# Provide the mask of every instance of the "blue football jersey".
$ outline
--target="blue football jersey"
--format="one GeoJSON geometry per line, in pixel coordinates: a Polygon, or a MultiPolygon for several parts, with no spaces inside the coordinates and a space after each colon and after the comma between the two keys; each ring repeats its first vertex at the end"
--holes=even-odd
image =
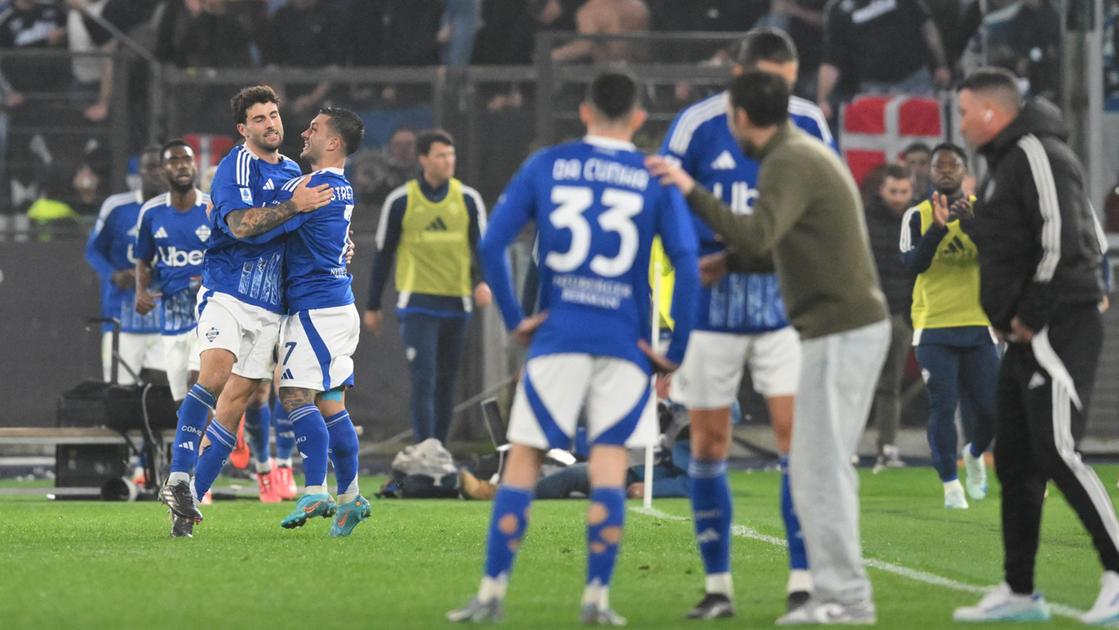
{"type": "Polygon", "coordinates": [[[543,150],[526,161],[499,199],[479,248],[484,270],[508,328],[514,329],[524,317],[510,280],[504,251],[530,220],[536,223],[541,309],[550,313],[533,338],[528,357],[562,353],[579,353],[628,359],[649,371],[651,365],[636,345],[639,339],[651,340],[651,294],[648,269],[653,238],[659,235],[678,272],[672,307],[677,326],[667,355],[675,362],[681,362],[694,318],[692,306],[698,289],[695,233],[684,201],[676,188],[662,186],[644,167],[644,156],[629,143],[594,137],[543,150]]]}
{"type": "MultiPolygon", "coordinates": [[[[98,218],[87,242],[86,259],[99,275],[101,280],[101,317],[118,319],[122,332],[141,334],[160,333],[161,325],[159,308],[145,315],[141,315],[134,310],[135,289],[131,286],[123,290],[112,283],[111,278],[112,272],[134,268],[135,261],[133,252],[137,226],[137,220],[143,200],[139,191],[112,195],[103,202],[98,218]]],[[[111,330],[111,326],[106,324],[102,328],[106,331],[111,330]]]]}
{"type": "Polygon", "coordinates": [[[200,191],[196,191],[196,205],[182,213],[171,205],[170,192],[149,200],[141,209],[135,251],[136,259],[152,261],[151,289],[162,294],[160,299],[164,334],[180,334],[194,328],[196,324],[195,307],[196,297],[201,281],[202,264],[211,230],[206,208],[211,198],[200,191]]]}
{"type": "Polygon", "coordinates": [[[230,212],[269,205],[283,184],[301,174],[300,166],[283,155],[278,163],[273,164],[259,158],[243,145],[238,145],[220,162],[211,186],[211,234],[203,264],[203,284],[208,291],[225,293],[245,302],[279,314],[284,312],[282,284],[283,261],[285,245],[282,235],[267,241],[239,241],[229,231],[226,218],[230,212]]]}
{"type": "MultiPolygon", "coordinates": [[[[681,112],[673,122],[665,138],[661,153],[679,161],[684,169],[702,185],[722,200],[736,213],[749,214],[758,193],[756,188],[759,163],[745,155],[730,129],[727,116],[728,94],[723,92],[692,105],[681,112]]],[[[698,304],[696,329],[741,334],[766,332],[786,327],[788,322],[776,275],[771,274],[729,274],[719,282],[702,288],[698,304]]],[[[801,129],[825,142],[839,152],[823,114],[815,104],[794,96],[790,98],[789,111],[791,120],[801,129]]],[[[707,225],[695,216],[694,222],[700,245],[700,256],[720,251],[724,248],[707,225]]]]}
{"type": "MultiPolygon", "coordinates": [[[[313,309],[336,307],[353,304],[352,278],[346,265],[345,257],[352,214],[355,203],[354,190],[341,169],[329,168],[311,173],[309,186],[314,187],[325,183],[330,185],[333,195],[329,204],[312,212],[299,214],[285,222],[282,227],[288,234],[284,266],[285,282],[285,295],[290,313],[313,309]]],[[[292,191],[302,183],[302,176],[284,184],[273,203],[280,203],[291,197],[292,191]]]]}

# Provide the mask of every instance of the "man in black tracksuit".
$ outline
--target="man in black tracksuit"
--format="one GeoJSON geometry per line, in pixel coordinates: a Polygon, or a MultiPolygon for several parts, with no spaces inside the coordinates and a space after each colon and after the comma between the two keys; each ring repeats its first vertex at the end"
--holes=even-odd
{"type": "Polygon", "coordinates": [[[1002,487],[1002,522],[1005,582],[974,606],[955,610],[957,621],[1040,620],[1049,618],[1048,606],[1034,588],[1034,570],[1046,482],[1053,479],[1088,531],[1105,570],[1097,604],[1081,618],[1086,624],[1119,621],[1119,523],[1107,492],[1093,470],[1082,462],[1075,445],[1083,434],[1102,340],[1102,324],[1097,306],[1103,295],[1100,262],[1107,243],[1088,199],[1081,165],[1063,140],[1067,135],[1059,111],[1045,100],[1021,103],[1015,77],[1004,70],[980,69],[968,77],[958,91],[962,135],[987,159],[988,173],[979,190],[975,224],[980,263],[981,301],[992,325],[1009,343],[999,374],[995,455],[996,468],[1002,487]]]}

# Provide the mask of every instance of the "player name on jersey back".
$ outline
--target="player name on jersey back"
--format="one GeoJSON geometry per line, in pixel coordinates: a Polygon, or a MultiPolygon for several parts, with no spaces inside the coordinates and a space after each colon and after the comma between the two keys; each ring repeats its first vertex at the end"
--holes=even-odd
{"type": "Polygon", "coordinates": [[[637,168],[613,161],[596,158],[590,158],[585,160],[577,159],[558,159],[554,162],[552,175],[555,182],[568,181],[577,181],[598,182],[631,188],[644,191],[648,186],[650,176],[648,171],[643,168],[637,168]]]}

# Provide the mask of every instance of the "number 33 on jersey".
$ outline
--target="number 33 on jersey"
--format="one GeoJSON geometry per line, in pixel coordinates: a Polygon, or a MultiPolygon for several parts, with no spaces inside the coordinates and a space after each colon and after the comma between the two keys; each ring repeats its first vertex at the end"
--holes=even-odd
{"type": "MultiPolygon", "coordinates": [[[[650,339],[650,293],[648,269],[653,236],[660,235],[673,265],[696,269],[696,235],[685,204],[677,189],[664,187],[644,169],[644,157],[631,143],[590,136],[583,140],[544,149],[528,159],[515,176],[496,205],[479,250],[485,273],[509,330],[517,327],[525,315],[514,297],[504,251],[529,221],[535,222],[540,272],[540,306],[550,314],[534,337],[528,357],[565,353],[578,353],[627,359],[649,371],[649,361],[637,347],[637,339],[650,339]]],[[[667,358],[679,364],[692,323],[695,287],[684,287],[673,298],[673,313],[678,325],[667,358]]]]}

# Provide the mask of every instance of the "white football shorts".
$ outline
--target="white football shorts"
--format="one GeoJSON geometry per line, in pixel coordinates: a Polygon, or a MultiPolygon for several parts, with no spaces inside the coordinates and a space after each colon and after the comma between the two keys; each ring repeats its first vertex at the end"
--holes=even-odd
{"type": "Polygon", "coordinates": [[[775,331],[756,334],[737,334],[693,330],[681,368],[672,377],[670,393],[672,400],[692,409],[718,409],[730,407],[737,397],[744,368],[749,365],[752,385],[757,392],[765,397],[791,396],[796,394],[800,374],[801,356],[799,335],[790,325],[775,331]]]}
{"type": "MultiPolygon", "coordinates": [[[[118,369],[118,383],[122,385],[131,385],[137,382],[132,373],[139,375],[141,369],[164,370],[164,356],[161,335],[157,333],[148,333],[142,334],[121,332],[118,350],[121,364],[118,369]]],[[[102,336],[103,381],[108,382],[111,376],[112,354],[112,332],[105,332],[102,336]]]]}
{"type": "Polygon", "coordinates": [[[208,350],[217,348],[227,350],[236,357],[232,372],[246,379],[271,380],[275,363],[274,351],[279,338],[279,328],[283,316],[263,308],[245,303],[228,294],[213,292],[204,287],[199,291],[198,346],[200,355],[208,350]]]}
{"type": "Polygon", "coordinates": [[[199,358],[197,328],[175,335],[163,335],[162,339],[167,377],[173,400],[180,401],[184,399],[188,390],[188,372],[199,370],[199,358]]]}
{"type": "Polygon", "coordinates": [[[308,389],[315,391],[328,391],[335,388],[352,386],[354,382],[354,365],[352,356],[356,349],[360,333],[360,320],[356,307],[352,304],[345,306],[305,310],[287,316],[284,320],[281,331],[280,357],[282,365],[280,387],[308,389]]]}
{"type": "Polygon", "coordinates": [[[658,428],[650,376],[633,362],[617,358],[574,353],[541,356],[528,360],[522,373],[513,404],[507,437],[510,442],[545,450],[553,448],[571,449],[581,409],[585,408],[589,443],[637,448],[655,444],[658,428]]]}

